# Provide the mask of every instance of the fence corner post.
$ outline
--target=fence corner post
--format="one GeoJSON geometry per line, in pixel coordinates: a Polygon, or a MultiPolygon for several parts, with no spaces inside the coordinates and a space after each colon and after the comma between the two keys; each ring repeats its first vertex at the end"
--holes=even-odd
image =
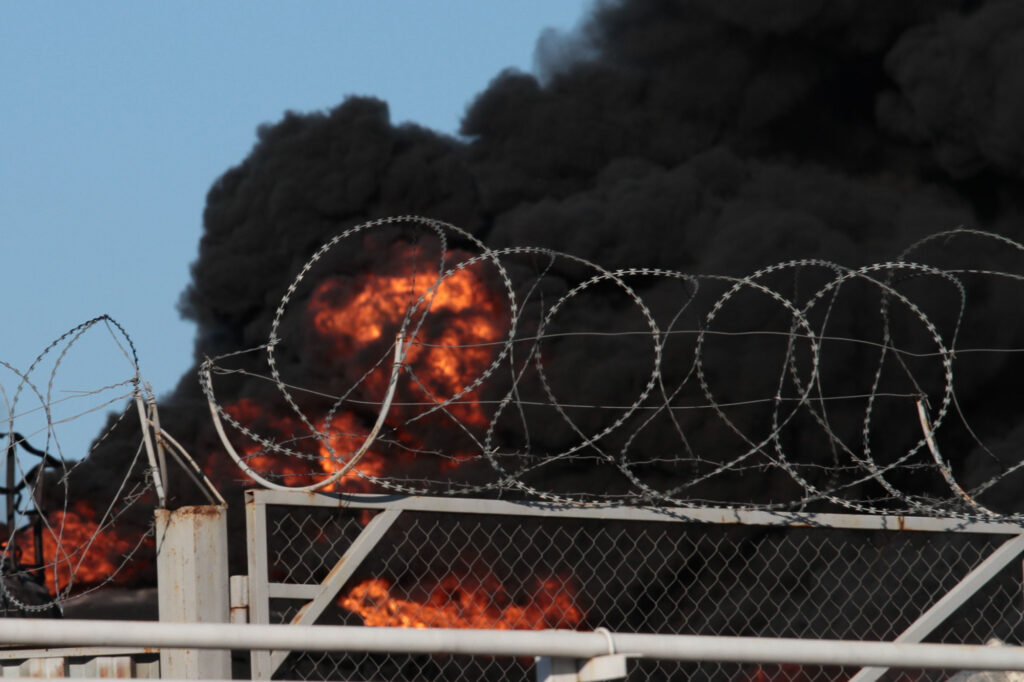
{"type": "MultiPolygon", "coordinates": [[[[226,506],[191,506],[174,510],[156,509],[157,543],[157,562],[160,620],[164,622],[208,623],[229,623],[229,597],[227,543],[226,506]]],[[[231,679],[231,653],[226,650],[162,649],[160,655],[161,677],[183,679],[231,679]]]]}

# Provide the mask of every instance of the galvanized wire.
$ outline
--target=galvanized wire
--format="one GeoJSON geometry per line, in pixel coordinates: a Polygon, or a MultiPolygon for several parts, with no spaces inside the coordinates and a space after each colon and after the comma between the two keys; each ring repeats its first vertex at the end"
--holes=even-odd
{"type": "Polygon", "coordinates": [[[276,307],[266,344],[205,360],[199,382],[213,408],[266,467],[265,475],[308,485],[352,456],[339,442],[358,443],[365,437],[366,414],[378,406],[369,379],[384,368],[395,348],[384,343],[364,368],[345,367],[353,379],[347,387],[302,377],[302,345],[283,336],[287,320],[301,318],[316,282],[339,275],[326,262],[330,254],[358,252],[362,265],[344,272],[349,279],[382,275],[371,266],[375,253],[358,251],[375,232],[415,246],[417,257],[409,266],[422,285],[406,284],[406,304],[389,319],[392,328],[413,341],[399,356],[404,376],[375,447],[397,461],[395,453],[411,454],[418,464],[352,472],[350,489],[376,489],[408,494],[520,494],[553,502],[600,501],[688,506],[715,503],[763,509],[800,509],[825,503],[865,513],[894,512],[974,518],[1021,518],[1019,511],[993,508],[979,500],[1016,472],[1022,462],[1015,461],[981,484],[967,485],[939,445],[950,416],[985,449],[957,398],[959,357],[1017,353],[1021,348],[960,347],[960,333],[971,299],[965,278],[1024,282],[1024,271],[940,266],[909,260],[926,248],[950,243],[996,245],[1003,255],[1024,254],[1023,245],[1003,236],[966,228],[940,232],[911,245],[894,260],[853,267],[816,259],[796,259],[763,267],[746,276],[699,274],[639,267],[610,270],[574,255],[526,245],[494,249],[460,228],[432,219],[400,215],[351,227],[325,243],[300,270],[276,307]],[[584,393],[567,398],[565,377],[551,378],[560,351],[575,342],[628,341],[637,367],[627,383],[631,392],[612,403],[584,393]],[[486,314],[501,338],[470,332],[436,341],[424,334],[439,313],[431,306],[454,276],[470,270],[501,309],[486,314]],[[764,367],[775,367],[775,379],[754,387],[764,393],[734,400],[735,386],[715,384],[725,361],[714,344],[742,337],[784,340],[764,352],[764,367]],[[224,408],[238,399],[214,389],[214,376],[272,385],[291,423],[286,433],[258,427],[224,408]],[[409,354],[427,349],[484,353],[487,358],[447,394],[437,394],[422,363],[409,354]],[[750,500],[740,486],[735,498],[705,495],[749,471],[782,473],[793,486],[776,500],[750,500]],[[833,390],[821,369],[841,347],[875,352],[865,365],[848,370],[863,378],[860,391],[833,390]],[[450,429],[459,439],[458,467],[443,465],[445,447],[426,447],[407,435],[419,429],[450,429]],[[708,442],[698,443],[684,417],[698,412],[729,436],[732,452],[708,451],[708,442]],[[917,435],[896,450],[877,424],[896,399],[907,408],[903,432],[917,435]],[[637,320],[639,327],[589,328],[585,307],[615,299],[617,315],[637,320]],[[874,297],[872,334],[831,333],[834,322],[874,297]],[[619,482],[602,487],[568,487],[557,473],[567,467],[599,467],[605,480],[615,472],[619,482]],[[653,310],[649,292],[673,282],[681,295],[670,315],[653,310]],[[793,447],[794,434],[807,432],[813,423],[819,449],[832,452],[826,459],[793,447]],[[678,445],[669,452],[643,452],[640,445],[654,428],[678,445]],[[752,306],[789,321],[759,328],[746,321],[752,306]],[[944,294],[939,324],[932,302],[906,287],[908,282],[944,294]],[[537,444],[553,425],[572,436],[559,448],[537,444]],[[736,421],[736,408],[766,406],[760,422],[736,421]],[[785,291],[779,281],[817,277],[810,291],[785,291]],[[667,344],[689,340],[693,349],[667,363],[667,344]],[[296,461],[289,478],[258,458],[296,461]],[[662,480],[639,472],[669,465],[674,475],[662,480]],[[355,415],[347,432],[332,430],[336,416],[355,415]],[[486,415],[485,423],[470,423],[467,410],[486,415]],[[859,412],[859,444],[848,422],[859,412]],[[281,370],[281,348],[289,355],[289,372],[281,370]],[[906,483],[927,478],[932,483],[920,489],[906,483]],[[921,338],[914,346],[905,342],[908,332],[921,338]],[[921,404],[923,426],[914,419],[921,404]],[[892,391],[896,376],[904,389],[892,391]],[[257,353],[266,354],[260,370],[257,353]]]}
{"type": "Polygon", "coordinates": [[[152,530],[140,532],[133,528],[124,532],[125,553],[113,557],[110,571],[84,585],[78,575],[94,550],[107,554],[104,544],[121,531],[118,521],[147,495],[153,482],[140,472],[141,443],[133,456],[125,460],[123,470],[105,472],[115,492],[108,505],[90,509],[90,518],[82,518],[69,494],[69,482],[88,457],[65,456],[59,433],[62,424],[119,404],[126,405],[95,438],[86,456],[102,445],[133,408],[132,399],[146,390],[140,377],[137,350],[128,332],[115,320],[105,314],[70,328],[39,353],[25,372],[2,360],[0,364],[14,379],[14,385],[0,383],[5,410],[3,468],[13,464],[17,489],[6,492],[15,499],[0,553],[0,596],[5,614],[20,615],[51,613],[60,605],[118,581],[123,571],[139,560],[139,553],[152,546],[152,530]],[[57,397],[58,379],[69,355],[89,332],[105,332],[116,351],[126,359],[127,376],[109,385],[75,392],[69,397],[57,397]],[[34,546],[32,519],[41,524],[44,546],[53,547],[41,566],[17,557],[22,544],[34,546]],[[41,454],[39,465],[27,469],[17,452],[27,444],[41,454]],[[55,408],[63,408],[72,401],[81,406],[70,415],[55,416],[55,408]],[[57,501],[57,508],[41,508],[42,500],[57,501]],[[52,584],[50,595],[42,585],[45,576],[52,584]]]}

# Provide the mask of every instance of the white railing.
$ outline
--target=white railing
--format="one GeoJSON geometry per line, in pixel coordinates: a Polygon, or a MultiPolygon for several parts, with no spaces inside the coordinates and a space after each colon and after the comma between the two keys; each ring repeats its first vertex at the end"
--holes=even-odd
{"type": "Polygon", "coordinates": [[[391,628],[387,627],[275,625],[26,619],[0,619],[0,643],[36,646],[147,647],[203,649],[298,649],[324,651],[404,652],[418,654],[457,654],[491,656],[544,656],[554,658],[589,659],[609,654],[670,660],[781,664],[994,670],[1024,670],[1024,647],[767,638],[640,634],[557,630],[537,631],[391,628]]]}

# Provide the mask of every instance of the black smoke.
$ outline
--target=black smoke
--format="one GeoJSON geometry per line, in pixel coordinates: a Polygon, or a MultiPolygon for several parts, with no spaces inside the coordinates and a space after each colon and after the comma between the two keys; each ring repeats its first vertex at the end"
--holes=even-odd
{"type": "MultiPolygon", "coordinates": [[[[553,248],[611,268],[644,267],[739,277],[788,259],[822,259],[853,267],[892,259],[925,235],[963,225],[1020,238],[1024,133],[1024,10],[1018,2],[937,0],[890,3],[858,1],[631,0],[599,3],[576,33],[544,35],[538,46],[536,74],[503,71],[468,107],[456,138],[413,125],[392,125],[385,102],[352,97],[327,112],[287,115],[260,128],[252,153],[216,181],[207,196],[202,240],[180,311],[197,324],[196,363],[160,407],[165,426],[202,459],[219,451],[195,374],[202,359],[265,343],[277,303],[303,263],[331,236],[369,219],[405,214],[421,214],[463,227],[494,248],[525,245],[553,248]]],[[[961,408],[975,416],[989,453],[964,429],[951,428],[942,446],[959,473],[976,483],[1012,464],[1020,435],[1012,356],[966,358],[955,385],[961,408]]],[[[649,370],[632,347],[600,348],[580,342],[552,344],[554,393],[612,403],[637,393],[649,370]]],[[[980,281],[971,293],[960,345],[1021,346],[1024,339],[1014,292],[980,281]]],[[[708,379],[722,400],[764,396],[776,383],[778,364],[763,367],[754,344],[708,344],[708,379]]],[[[800,495],[780,472],[750,471],[688,493],[695,499],[767,502],[800,495]]],[[[842,291],[828,329],[837,336],[879,338],[878,290],[853,286],[842,291]]],[[[633,309],[598,286],[553,327],[619,331],[633,309]]],[[[670,423],[635,421],[607,440],[608,451],[677,452],[683,445],[670,423]]],[[[824,379],[840,392],[868,391],[878,354],[843,350],[823,361],[824,379]]],[[[727,305],[717,328],[788,330],[790,319],[748,292],[727,305]]],[[[706,413],[684,419],[688,447],[724,459],[744,442],[706,413]]],[[[806,415],[795,421],[784,446],[807,463],[843,460],[806,415]]],[[[891,437],[897,454],[921,437],[915,413],[882,407],[872,445],[891,437]]],[[[661,323],[668,323],[688,293],[680,283],[631,279],[661,323]]],[[[934,277],[916,299],[946,335],[955,323],[956,292],[934,277]]],[[[114,469],[134,436],[115,437],[81,469],[85,494],[103,496],[106,481],[84,473],[114,469]]],[[[611,471],[558,465],[563,488],[622,494],[611,471]]],[[[666,383],[680,382],[691,367],[692,344],[666,345],[666,383]]],[[[679,484],[694,472],[646,465],[637,474],[663,491],[679,484]]],[[[554,425],[530,440],[539,451],[561,452],[575,435],[554,425]]],[[[333,257],[330,267],[344,273],[372,267],[373,253],[354,249],[333,257]]],[[[893,312],[894,331],[908,344],[929,345],[912,315],[893,312]]],[[[267,395],[256,381],[224,379],[224,398],[267,395]]],[[[935,395],[943,379],[932,364],[921,363],[918,389],[935,395]]],[[[553,273],[552,297],[567,291],[581,276],[571,268],[553,273]]],[[[933,242],[914,256],[952,268],[949,252],[933,242]]],[[[682,326],[700,324],[721,288],[711,288],[682,326]]],[[[858,448],[858,419],[837,413],[835,427],[858,448]]],[[[737,415],[737,424],[753,434],[765,411],[737,415]]],[[[807,267],[803,286],[813,291],[829,278],[807,267]]],[[[512,448],[524,437],[511,423],[499,423],[512,448]]],[[[599,432],[608,419],[581,417],[583,429],[599,432]]],[[[927,496],[941,480],[914,483],[927,496]]],[[[542,267],[524,263],[525,280],[542,267]]],[[[172,486],[186,500],[186,481],[172,486]]],[[[312,377],[315,368],[297,368],[299,376],[312,377]]]]}

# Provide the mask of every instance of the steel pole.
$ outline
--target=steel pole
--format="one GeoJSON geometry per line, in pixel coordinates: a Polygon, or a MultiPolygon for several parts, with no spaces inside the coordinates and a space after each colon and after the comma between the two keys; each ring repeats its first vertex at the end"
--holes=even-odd
{"type": "Polygon", "coordinates": [[[1024,647],[1000,646],[735,637],[584,632],[563,630],[511,631],[332,626],[248,625],[213,623],[171,623],[123,621],[0,619],[0,644],[44,646],[137,646],[216,649],[284,649],[306,651],[356,651],[389,653],[536,656],[585,659],[610,653],[610,649],[624,655],[670,660],[837,666],[998,670],[1024,670],[1024,647]]]}

